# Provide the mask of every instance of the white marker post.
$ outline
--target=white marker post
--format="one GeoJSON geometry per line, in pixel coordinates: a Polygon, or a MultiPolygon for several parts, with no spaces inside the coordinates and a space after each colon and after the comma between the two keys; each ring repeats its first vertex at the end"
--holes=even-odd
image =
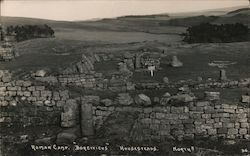
{"type": "Polygon", "coordinates": [[[150,70],[151,77],[155,76],[154,75],[155,66],[148,66],[148,70],[150,70]]]}

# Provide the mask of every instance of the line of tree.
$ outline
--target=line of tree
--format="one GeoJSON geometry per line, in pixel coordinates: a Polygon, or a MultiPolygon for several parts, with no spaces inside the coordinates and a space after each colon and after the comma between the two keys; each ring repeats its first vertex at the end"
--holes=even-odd
{"type": "Polygon", "coordinates": [[[236,42],[249,41],[249,30],[248,26],[246,26],[240,23],[230,24],[223,24],[219,25],[207,23],[201,23],[200,25],[192,26],[188,28],[186,33],[182,34],[184,35],[184,41],[190,43],[223,43],[236,42]]]}
{"type": "Polygon", "coordinates": [[[22,41],[34,38],[41,38],[54,37],[54,30],[52,28],[45,24],[46,25],[24,25],[18,26],[20,25],[14,26],[8,26],[6,30],[7,35],[14,35],[17,41],[22,41]]]}
{"type": "Polygon", "coordinates": [[[4,39],[3,29],[1,25],[0,26],[0,41],[3,41],[4,39]]]}

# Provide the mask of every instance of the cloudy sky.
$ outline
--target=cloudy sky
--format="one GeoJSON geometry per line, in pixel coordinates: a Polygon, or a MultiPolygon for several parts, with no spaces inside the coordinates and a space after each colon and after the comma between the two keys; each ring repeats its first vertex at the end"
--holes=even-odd
{"type": "Polygon", "coordinates": [[[9,16],[28,17],[48,19],[59,20],[66,20],[70,21],[79,20],[86,20],[96,18],[105,18],[121,16],[126,15],[143,15],[147,14],[168,13],[188,12],[193,11],[207,10],[219,8],[223,8],[239,6],[248,6],[249,4],[248,0],[1,0],[1,12],[2,16],[9,16]]]}

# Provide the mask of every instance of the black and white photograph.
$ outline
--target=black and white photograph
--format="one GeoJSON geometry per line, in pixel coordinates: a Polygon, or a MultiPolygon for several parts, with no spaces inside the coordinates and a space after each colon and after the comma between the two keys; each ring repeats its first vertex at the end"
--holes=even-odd
{"type": "Polygon", "coordinates": [[[0,0],[0,156],[250,156],[250,0],[245,0],[0,0]]]}

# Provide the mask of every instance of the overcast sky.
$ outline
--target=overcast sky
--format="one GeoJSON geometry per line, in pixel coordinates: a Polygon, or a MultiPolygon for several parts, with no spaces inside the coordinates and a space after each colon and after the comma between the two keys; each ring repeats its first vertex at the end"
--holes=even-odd
{"type": "Polygon", "coordinates": [[[143,15],[147,14],[170,13],[185,12],[205,10],[211,9],[232,7],[237,6],[248,6],[249,4],[248,0],[0,0],[2,1],[1,6],[1,12],[2,16],[9,16],[28,17],[48,19],[59,20],[66,20],[70,21],[79,20],[86,20],[96,18],[105,18],[121,16],[126,15],[143,15]]]}

